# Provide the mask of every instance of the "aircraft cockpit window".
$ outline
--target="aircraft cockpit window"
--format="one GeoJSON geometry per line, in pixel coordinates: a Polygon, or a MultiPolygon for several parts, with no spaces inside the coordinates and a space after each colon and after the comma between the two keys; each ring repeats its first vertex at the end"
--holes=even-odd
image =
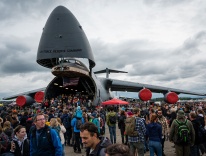
{"type": "Polygon", "coordinates": [[[81,63],[80,62],[76,60],[76,64],[81,65],[81,63]]]}
{"type": "Polygon", "coordinates": [[[69,63],[75,63],[75,60],[71,59],[70,58],[69,63]]]}

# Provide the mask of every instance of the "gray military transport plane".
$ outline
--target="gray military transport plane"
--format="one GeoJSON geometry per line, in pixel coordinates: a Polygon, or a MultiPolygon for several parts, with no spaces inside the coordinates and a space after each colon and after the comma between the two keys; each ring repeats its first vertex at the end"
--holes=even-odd
{"type": "Polygon", "coordinates": [[[96,64],[95,62],[91,48],[83,29],[75,17],[68,9],[63,6],[58,6],[53,10],[48,19],[44,28],[39,44],[37,55],[37,63],[46,68],[50,68],[52,73],[55,77],[48,85],[47,87],[34,90],[12,96],[3,98],[6,100],[16,98],[16,103],[20,106],[31,105],[34,101],[41,102],[46,98],[56,97],[61,94],[71,94],[75,95],[80,93],[85,95],[92,100],[94,105],[97,105],[106,100],[110,99],[112,96],[111,91],[116,91],[139,92],[139,98],[144,101],[150,100],[152,96],[152,92],[159,93],[163,93],[166,102],[171,103],[176,103],[178,99],[178,95],[181,93],[195,95],[204,96],[205,94],[170,88],[139,83],[110,79],[108,75],[111,72],[122,73],[122,71],[108,69],[96,72],[91,71],[96,64]],[[95,74],[99,73],[107,73],[107,78],[98,78],[95,74]]]}

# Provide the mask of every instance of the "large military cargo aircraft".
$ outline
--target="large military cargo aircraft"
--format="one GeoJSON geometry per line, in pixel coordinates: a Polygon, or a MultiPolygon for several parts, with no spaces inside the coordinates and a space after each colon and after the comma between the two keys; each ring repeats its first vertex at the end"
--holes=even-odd
{"type": "Polygon", "coordinates": [[[20,106],[29,105],[36,101],[37,102],[41,102],[46,98],[51,99],[52,97],[56,97],[61,94],[71,95],[79,94],[83,94],[89,98],[93,103],[93,105],[98,105],[102,102],[111,98],[112,96],[111,91],[116,91],[139,92],[139,98],[144,101],[150,100],[152,96],[152,92],[159,93],[163,93],[166,102],[171,103],[176,103],[178,100],[178,96],[180,93],[203,96],[206,94],[189,91],[145,84],[140,83],[117,80],[109,78],[108,74],[112,72],[119,73],[125,73],[121,71],[109,69],[93,72],[92,70],[96,63],[89,43],[82,27],[72,13],[68,9],[63,6],[58,6],[51,13],[45,25],[39,44],[36,61],[40,65],[47,68],[50,68],[52,73],[55,77],[48,85],[47,87],[34,90],[3,98],[4,99],[11,99],[16,98],[16,103],[20,106]],[[107,74],[106,78],[98,78],[95,74],[99,73],[105,73],[107,74]]]}

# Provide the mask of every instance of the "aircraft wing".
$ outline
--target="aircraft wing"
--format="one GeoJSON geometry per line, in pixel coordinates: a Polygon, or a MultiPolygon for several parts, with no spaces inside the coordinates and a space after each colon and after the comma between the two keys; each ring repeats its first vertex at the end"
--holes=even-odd
{"type": "Polygon", "coordinates": [[[146,88],[150,90],[152,91],[150,92],[160,93],[167,94],[165,93],[171,92],[175,92],[177,94],[181,94],[179,93],[194,95],[202,96],[206,96],[206,94],[205,93],[201,93],[189,91],[178,89],[171,88],[159,86],[152,85],[139,83],[132,82],[119,80],[113,79],[107,79],[108,82],[106,83],[108,84],[107,87],[111,88],[111,91],[120,91],[135,92],[139,92],[141,89],[146,88]]]}
{"type": "Polygon", "coordinates": [[[47,88],[45,87],[43,88],[41,88],[29,91],[25,92],[10,96],[2,98],[4,99],[2,100],[8,100],[17,98],[19,96],[26,95],[30,96],[34,96],[35,93],[41,91],[43,91],[47,88]]]}

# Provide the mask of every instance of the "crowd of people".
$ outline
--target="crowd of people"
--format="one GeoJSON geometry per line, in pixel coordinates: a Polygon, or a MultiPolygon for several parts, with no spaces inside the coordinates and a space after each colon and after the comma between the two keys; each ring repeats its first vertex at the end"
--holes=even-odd
{"type": "Polygon", "coordinates": [[[63,95],[56,98],[49,100],[48,99],[38,107],[17,108],[16,106],[12,107],[6,107],[1,110],[0,127],[0,155],[27,156],[49,155],[60,156],[65,156],[65,146],[69,146],[76,153],[82,153],[86,152],[86,156],[143,156],[149,151],[151,156],[155,155],[160,156],[165,156],[164,145],[166,140],[173,142],[177,156],[200,156],[206,152],[205,112],[205,104],[200,103],[192,104],[175,104],[171,105],[165,104],[159,105],[151,104],[147,107],[142,107],[141,104],[117,107],[111,106],[107,108],[98,107],[94,107],[86,100],[76,100],[76,105],[69,104],[65,101],[74,101],[74,98],[67,98],[63,95]],[[116,133],[119,129],[121,136],[121,143],[117,142],[117,137],[116,133]],[[105,130],[108,125],[109,139],[105,135],[105,130]]]}

